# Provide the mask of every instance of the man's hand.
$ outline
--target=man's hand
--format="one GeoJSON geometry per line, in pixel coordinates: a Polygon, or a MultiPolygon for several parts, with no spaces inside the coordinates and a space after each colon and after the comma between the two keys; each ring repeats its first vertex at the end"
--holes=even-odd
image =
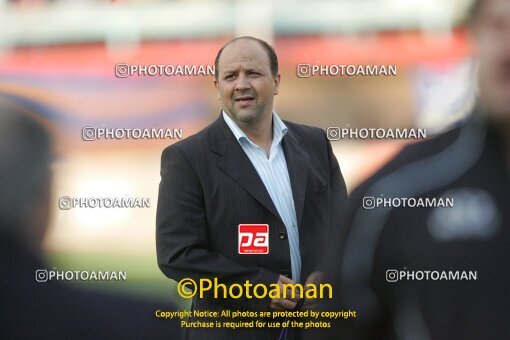
{"type": "MultiPolygon", "coordinates": [[[[305,291],[305,296],[306,294],[307,288],[307,284],[311,284],[318,285],[323,282],[324,277],[324,273],[319,271],[315,271],[308,276],[304,285],[305,291]]],[[[313,309],[317,306],[318,300],[315,298],[311,299],[305,299],[302,308],[305,309],[313,309]]]]}
{"type": "Polygon", "coordinates": [[[280,286],[280,290],[282,294],[281,298],[272,298],[270,305],[270,309],[281,311],[287,310],[291,310],[295,308],[297,303],[301,298],[298,293],[294,291],[296,296],[292,297],[293,290],[287,287],[285,294],[285,298],[283,298],[283,285],[286,284],[294,284],[294,281],[282,275],[279,276],[278,285],[280,286]]]}

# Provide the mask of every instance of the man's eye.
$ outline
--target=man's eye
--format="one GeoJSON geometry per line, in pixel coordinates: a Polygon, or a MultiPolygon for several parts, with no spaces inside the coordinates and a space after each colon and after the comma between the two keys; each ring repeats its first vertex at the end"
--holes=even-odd
{"type": "Polygon", "coordinates": [[[225,76],[225,78],[223,78],[229,80],[227,79],[232,79],[236,76],[232,74],[225,76]]]}

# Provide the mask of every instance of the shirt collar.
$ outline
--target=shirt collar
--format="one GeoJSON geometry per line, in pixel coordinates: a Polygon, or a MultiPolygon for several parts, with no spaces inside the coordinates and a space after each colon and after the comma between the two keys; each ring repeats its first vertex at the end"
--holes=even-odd
{"type": "MultiPolygon", "coordinates": [[[[278,145],[288,131],[288,129],[284,123],[278,115],[273,111],[273,138],[272,145],[278,145]]],[[[250,143],[255,146],[255,145],[248,137],[242,129],[235,123],[231,117],[227,115],[223,110],[222,112],[223,118],[238,141],[240,143],[246,141],[250,143]]]]}

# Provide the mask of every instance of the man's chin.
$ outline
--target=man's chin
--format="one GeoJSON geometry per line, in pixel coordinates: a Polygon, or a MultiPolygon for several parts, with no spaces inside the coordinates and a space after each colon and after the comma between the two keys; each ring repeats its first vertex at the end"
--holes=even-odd
{"type": "Polygon", "coordinates": [[[236,119],[241,122],[245,123],[249,123],[253,122],[257,120],[257,113],[253,112],[253,110],[245,109],[247,110],[239,110],[237,111],[233,114],[236,119]]]}

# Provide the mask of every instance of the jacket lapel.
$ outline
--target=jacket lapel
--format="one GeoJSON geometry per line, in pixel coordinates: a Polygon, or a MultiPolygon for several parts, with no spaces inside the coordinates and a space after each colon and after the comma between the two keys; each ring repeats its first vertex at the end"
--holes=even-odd
{"type": "MultiPolygon", "coordinates": [[[[224,120],[221,113],[219,119],[215,122],[211,132],[211,149],[221,156],[217,163],[224,173],[234,180],[267,209],[281,221],[281,218],[272,200],[255,168],[224,120]]],[[[282,141],[283,148],[285,155],[291,185],[295,208],[298,227],[300,227],[302,217],[307,184],[309,172],[309,155],[300,147],[301,139],[288,125],[289,129],[282,141]]]]}
{"type": "Polygon", "coordinates": [[[217,164],[224,173],[238,183],[245,190],[281,221],[281,218],[265,187],[265,186],[250,160],[231,131],[221,115],[215,123],[211,131],[212,135],[211,137],[212,141],[211,147],[213,151],[221,156],[217,164]]]}

